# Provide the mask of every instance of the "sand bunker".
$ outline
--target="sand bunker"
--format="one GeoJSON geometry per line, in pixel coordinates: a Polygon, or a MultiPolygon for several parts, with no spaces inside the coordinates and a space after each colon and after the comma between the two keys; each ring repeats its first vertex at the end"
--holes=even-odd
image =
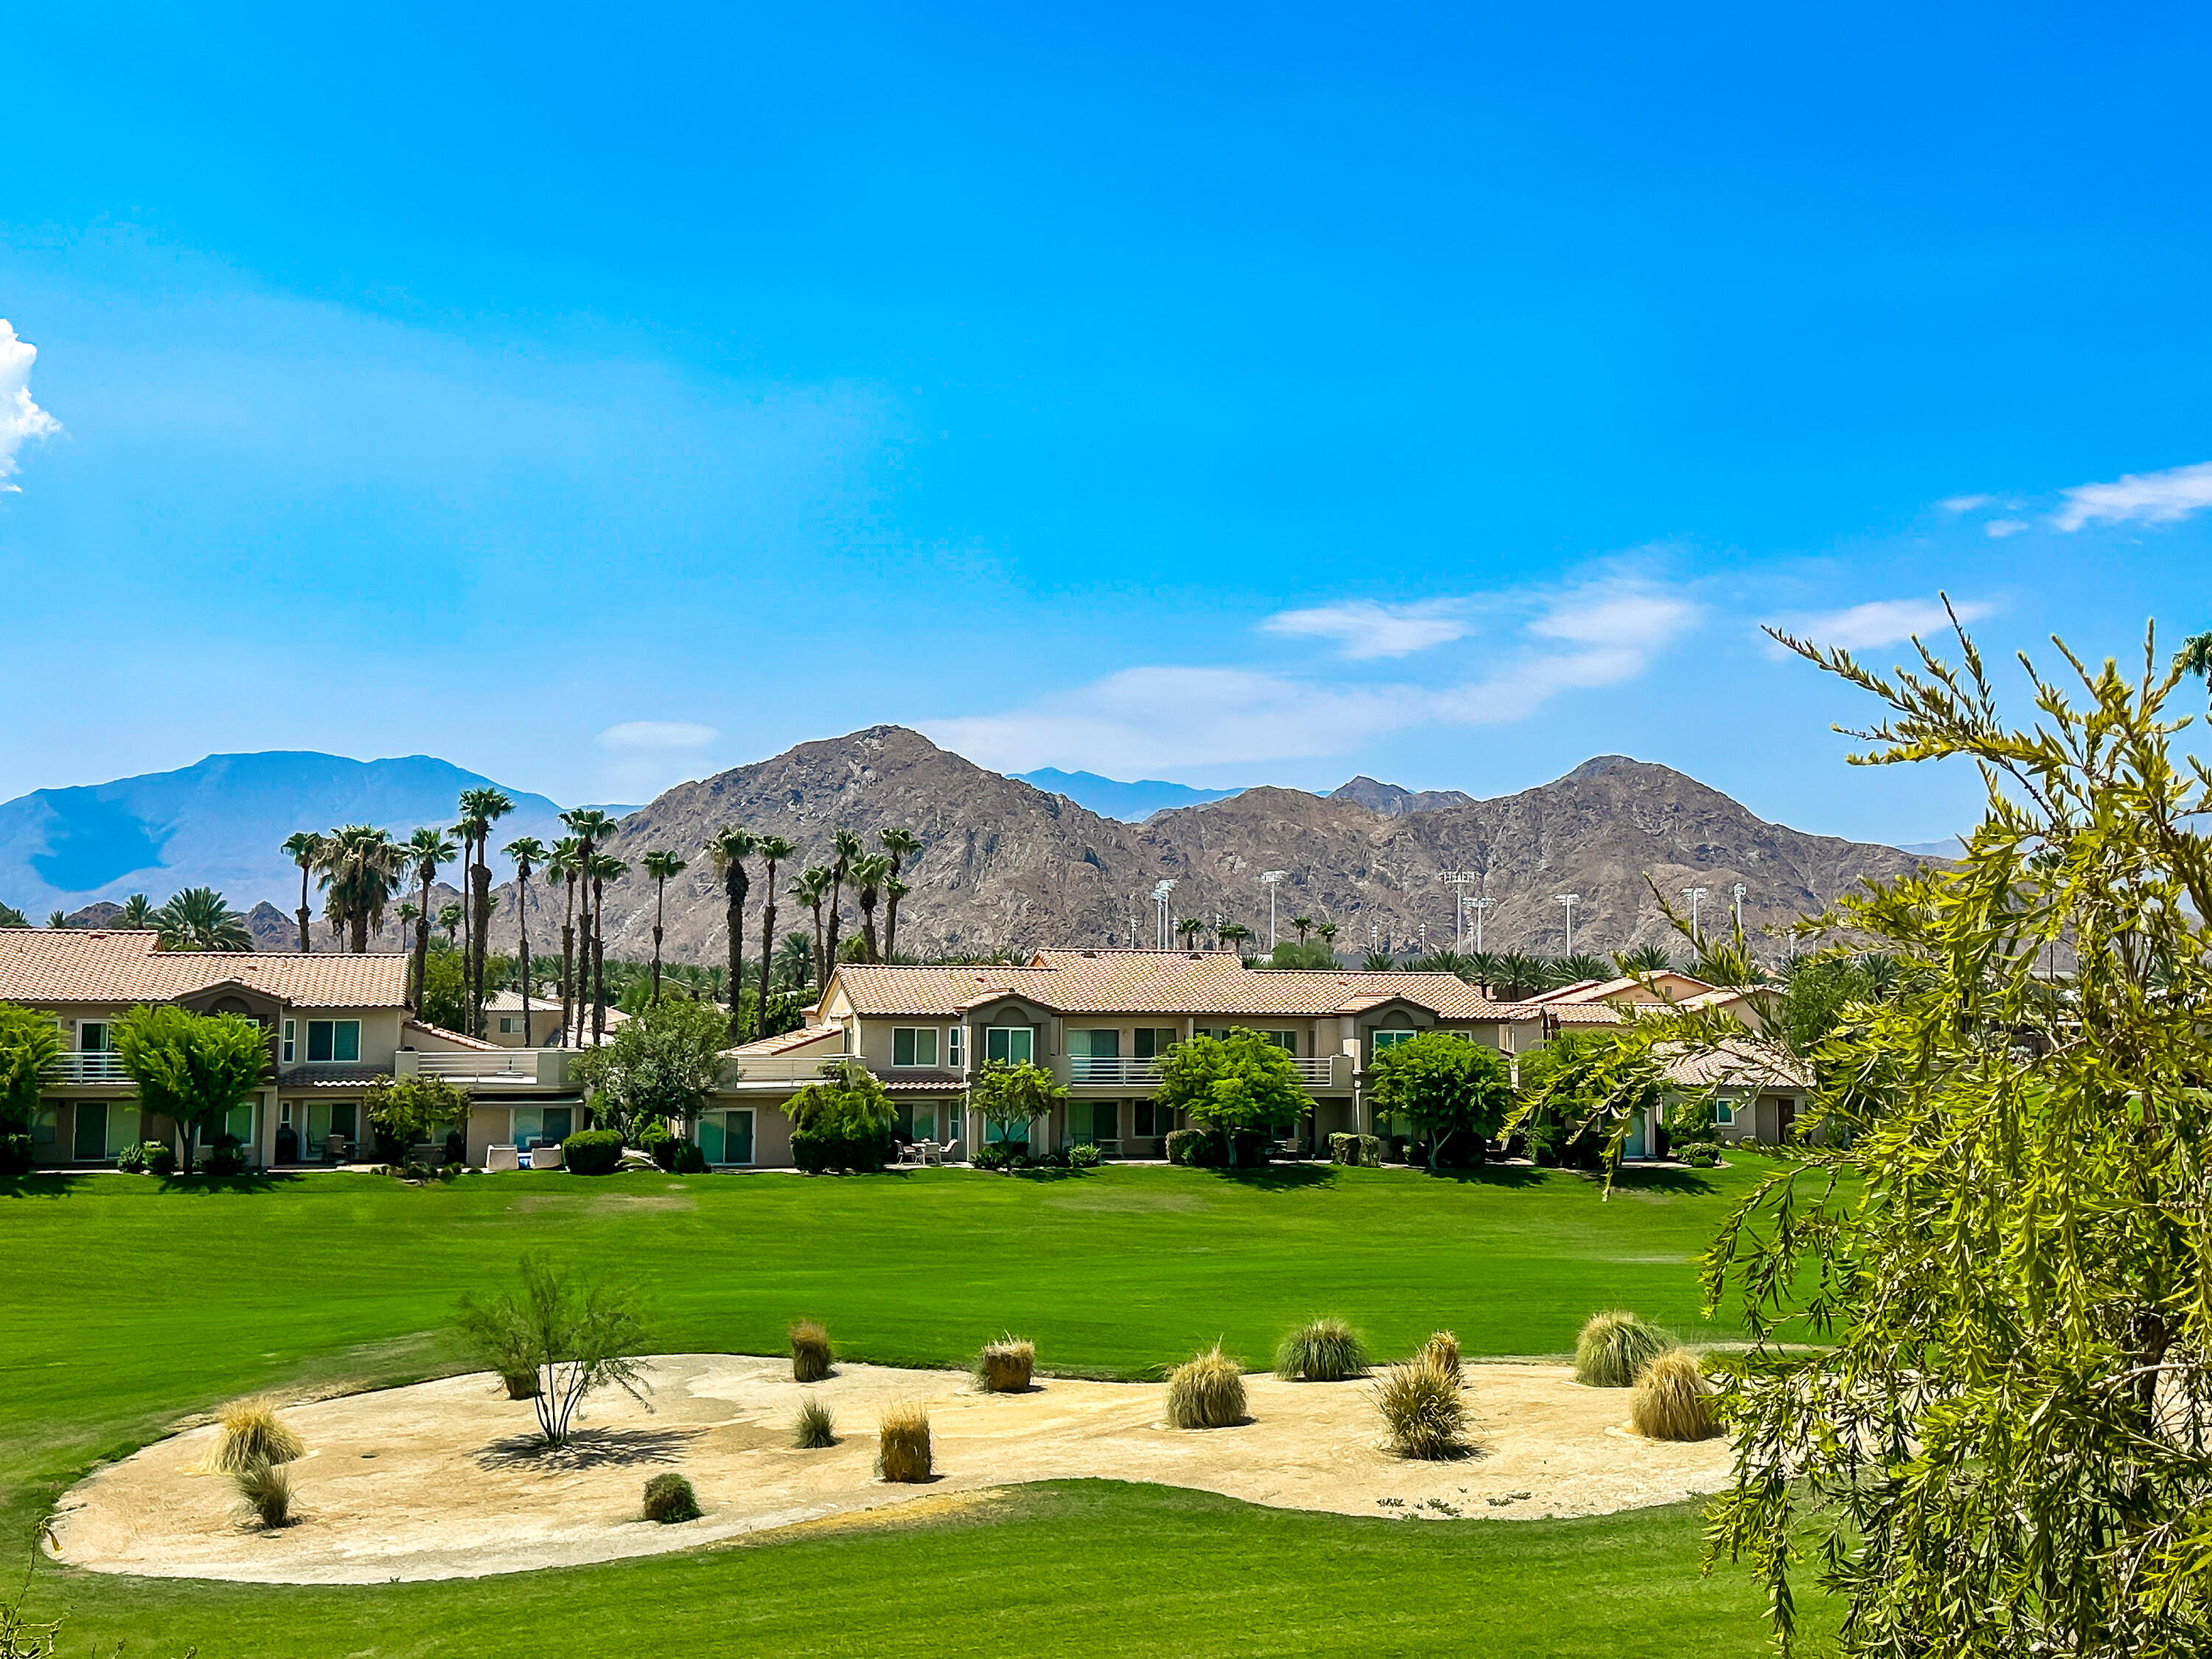
{"type": "Polygon", "coordinates": [[[99,1571],[272,1583],[368,1583],[481,1576],[660,1553],[752,1533],[917,1503],[916,1518],[989,1502],[989,1489],[1048,1479],[1098,1477],[1200,1488],[1261,1504],[1374,1516],[1504,1518],[1596,1514],[1710,1492],[1725,1483],[1730,1454],[1723,1440],[1686,1445],[1648,1442],[1627,1429],[1627,1391],[1583,1389],[1557,1364],[1471,1364],[1466,1379],[1480,1453],[1446,1464],[1402,1462],[1382,1449],[1368,1382],[1318,1384],[1249,1378],[1249,1421],[1225,1430],[1181,1432],[1164,1426],[1164,1385],[1044,1379],[1024,1395],[978,1395],[963,1374],[842,1364],[827,1382],[796,1385],[784,1359],[691,1354],[653,1361],[652,1413],[617,1395],[589,1402],[574,1445],[550,1455],[533,1449],[534,1412],[483,1374],[297,1406],[283,1413],[312,1449],[292,1466],[295,1522],[271,1533],[250,1524],[228,1480],[197,1472],[216,1429],[195,1428],[94,1474],[65,1496],[52,1525],[60,1560],[99,1571]],[[927,1487],[882,1484],[872,1471],[878,1413],[894,1400],[927,1400],[932,1410],[937,1478],[927,1487]],[[694,1482],[703,1517],[666,1527],[637,1518],[644,1480],[668,1469],[694,1482]],[[823,1451],[794,1449],[788,1431],[799,1403],[811,1397],[833,1407],[842,1443],[823,1451]]]}

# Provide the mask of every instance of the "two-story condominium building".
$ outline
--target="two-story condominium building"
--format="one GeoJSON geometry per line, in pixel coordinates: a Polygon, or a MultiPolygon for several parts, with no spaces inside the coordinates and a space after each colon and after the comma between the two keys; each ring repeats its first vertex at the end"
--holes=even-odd
{"type": "Polygon", "coordinates": [[[369,1139],[362,1103],[371,1081],[416,1070],[445,1075],[471,1095],[469,1159],[481,1164],[487,1146],[581,1127],[581,1107],[567,1079],[565,1050],[507,1050],[416,1022],[406,1002],[408,959],[404,953],[325,954],[162,951],[152,931],[0,928],[0,1000],[52,1014],[61,1027],[64,1051],[44,1085],[33,1127],[33,1161],[48,1168],[110,1164],[124,1148],[147,1139],[174,1142],[175,1126],[143,1110],[112,1045],[115,1022],[136,1006],[171,1004],[204,1013],[234,1013],[255,1020],[269,1036],[269,1081],[208,1137],[236,1135],[257,1165],[322,1162],[349,1154],[369,1139]]]}

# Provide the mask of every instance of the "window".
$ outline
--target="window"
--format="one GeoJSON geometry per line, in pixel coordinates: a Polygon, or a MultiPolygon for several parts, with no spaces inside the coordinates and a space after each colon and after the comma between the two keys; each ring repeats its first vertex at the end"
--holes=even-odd
{"type": "Polygon", "coordinates": [[[1068,1052],[1071,1056],[1099,1059],[1119,1059],[1121,1032],[1117,1030],[1078,1030],[1068,1032],[1068,1052]]]}
{"type": "Polygon", "coordinates": [[[1095,1143],[1119,1140],[1119,1104],[1115,1102],[1077,1103],[1072,1109],[1079,1121],[1088,1105],[1087,1133],[1077,1137],[1095,1143]]]}
{"type": "Polygon", "coordinates": [[[104,1053],[109,1050],[110,1025],[105,1021],[82,1021],[78,1025],[78,1051],[88,1053],[104,1053]]]}
{"type": "Polygon", "coordinates": [[[512,1121],[512,1143],[525,1149],[534,1143],[557,1144],[567,1138],[573,1129],[573,1108],[516,1108],[512,1121]]]}
{"type": "Polygon", "coordinates": [[[898,1128],[906,1139],[912,1141],[934,1139],[936,1132],[936,1105],[930,1102],[916,1102],[901,1105],[898,1114],[898,1128]]]}
{"type": "Polygon", "coordinates": [[[699,1122],[699,1145],[709,1164],[750,1164],[753,1161],[753,1111],[748,1109],[706,1113],[699,1122]]]}
{"type": "Polygon", "coordinates": [[[307,1060],[311,1063],[354,1063],[360,1060],[360,1020],[310,1020],[307,1024],[307,1060]]]}
{"type": "Polygon", "coordinates": [[[1034,1054],[1034,1029],[1027,1026],[988,1027],[986,1034],[986,1060],[1016,1066],[1032,1063],[1034,1054]]]}
{"type": "Polygon", "coordinates": [[[31,1136],[33,1145],[52,1146],[58,1140],[58,1109],[52,1106],[42,1106],[38,1109],[33,1122],[31,1136]]]}
{"type": "Polygon", "coordinates": [[[1294,1030],[1265,1030],[1259,1033],[1263,1041],[1285,1051],[1294,1057],[1298,1050],[1297,1033],[1294,1030]]]}
{"type": "Polygon", "coordinates": [[[955,1071],[964,1069],[964,1026],[956,1025],[946,1029],[946,1065],[955,1071]]]}
{"type": "Polygon", "coordinates": [[[1133,1032],[1133,1055],[1139,1059],[1155,1059],[1165,1054],[1177,1041],[1177,1033],[1173,1028],[1139,1028],[1133,1032]]]}
{"type": "Polygon", "coordinates": [[[295,1021],[286,1019],[283,1022],[281,1043],[282,1063],[288,1065],[294,1064],[295,1057],[295,1021]]]}
{"type": "Polygon", "coordinates": [[[1154,1103],[1148,1100],[1140,1100],[1134,1103],[1133,1110],[1133,1133],[1139,1138],[1149,1138],[1158,1133],[1154,1127],[1156,1108],[1154,1103]]]}
{"type": "Polygon", "coordinates": [[[1373,1034],[1372,1045],[1374,1052],[1378,1055],[1413,1040],[1416,1033],[1410,1030],[1377,1030],[1373,1034]]]}
{"type": "Polygon", "coordinates": [[[512,1035],[519,1030],[516,1017],[502,1015],[500,1018],[499,1030],[502,1035],[512,1035]]]}
{"type": "Polygon", "coordinates": [[[894,1028],[892,1064],[896,1066],[919,1066],[933,1067],[937,1066],[939,1033],[936,1028],[894,1028]]]}
{"type": "Polygon", "coordinates": [[[254,1139],[253,1128],[254,1108],[251,1102],[229,1108],[218,1135],[233,1137],[243,1146],[251,1146],[254,1139]]]}
{"type": "Polygon", "coordinates": [[[963,1114],[961,1105],[956,1101],[948,1104],[946,1109],[948,1144],[960,1141],[963,1136],[963,1114]]]}
{"type": "Polygon", "coordinates": [[[1714,1103],[1714,1121],[1717,1127],[1733,1127],[1735,1120],[1733,1105],[1729,1100],[1717,1098],[1714,1103]]]}

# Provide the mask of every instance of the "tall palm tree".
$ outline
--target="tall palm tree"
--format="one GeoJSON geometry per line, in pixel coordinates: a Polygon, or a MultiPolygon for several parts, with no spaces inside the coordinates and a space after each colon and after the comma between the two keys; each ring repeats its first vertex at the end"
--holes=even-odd
{"type": "Polygon", "coordinates": [[[810,866],[790,884],[787,890],[794,898],[811,909],[813,930],[813,982],[817,986],[825,985],[828,973],[823,908],[831,880],[831,872],[825,866],[810,866]]]}
{"type": "Polygon", "coordinates": [[[2173,660],[2174,666],[2184,673],[2198,677],[2206,682],[2209,708],[2212,708],[2212,632],[2204,632],[2190,636],[2184,641],[2173,660]]]}
{"type": "Polygon", "coordinates": [[[1315,924],[1310,917],[1300,915],[1291,918],[1291,924],[1297,933],[1298,945],[1303,947],[1307,942],[1308,937],[1315,924]]]}
{"type": "Polygon", "coordinates": [[[198,951],[242,951],[252,949],[252,940],[243,917],[231,910],[222,895],[212,887],[185,888],[175,895],[155,914],[164,950],[198,951]]]}
{"type": "Polygon", "coordinates": [[[610,854],[594,854],[588,868],[592,892],[592,1030],[594,1044],[605,1042],[607,1001],[605,992],[604,924],[604,883],[620,878],[630,868],[627,863],[610,854]]]}
{"type": "Polygon", "coordinates": [[[456,935],[465,918],[464,908],[459,902],[450,902],[441,908],[437,916],[437,926],[447,934],[449,950],[456,949],[456,935]]]}
{"type": "Polygon", "coordinates": [[[732,1044],[744,1041],[740,993],[744,975],[743,913],[750,879],[744,862],[757,848],[757,837],[741,826],[726,825],[712,834],[702,848],[725,890],[729,997],[729,1031],[732,1044]]]}
{"type": "Polygon", "coordinates": [[[1186,917],[1177,920],[1175,931],[1182,940],[1186,949],[1194,949],[1198,934],[1203,931],[1205,924],[1200,918],[1186,917]]]}
{"type": "Polygon", "coordinates": [[[834,966],[837,959],[842,925],[842,892],[854,864],[865,855],[863,845],[857,833],[848,830],[835,831],[832,838],[833,862],[830,869],[831,873],[826,953],[829,964],[834,966]]]}
{"type": "Polygon", "coordinates": [[[580,839],[573,836],[557,840],[546,867],[550,873],[566,885],[566,905],[562,932],[562,963],[560,988],[562,1012],[560,1045],[568,1047],[574,1013],[574,967],[576,903],[582,856],[580,839]]]}
{"type": "Polygon", "coordinates": [[[116,929],[138,931],[153,927],[154,908],[147,894],[140,893],[130,896],[116,915],[110,920],[109,927],[116,929]]]}
{"type": "Polygon", "coordinates": [[[1314,931],[1329,950],[1333,960],[1334,956],[1334,941],[1339,932],[1339,925],[1330,921],[1324,921],[1316,925],[1314,931]]]}
{"type": "Polygon", "coordinates": [[[900,881],[904,860],[918,854],[922,845],[912,831],[899,827],[880,830],[878,840],[890,860],[889,879],[885,884],[887,903],[884,944],[885,960],[895,958],[899,899],[911,889],[900,881]]]}
{"type": "Polygon", "coordinates": [[[883,884],[890,878],[890,859],[879,854],[863,857],[853,864],[848,873],[856,888],[856,896],[863,915],[863,937],[866,961],[876,962],[882,960],[874,915],[883,884]]]}
{"type": "Polygon", "coordinates": [[[796,989],[805,987],[811,982],[817,946],[803,931],[794,930],[784,936],[775,952],[775,977],[787,987],[796,989]]]}
{"type": "Polygon", "coordinates": [[[578,1027],[581,1029],[584,982],[590,979],[594,932],[591,882],[592,866],[600,845],[612,831],[612,821],[599,809],[586,807],[572,809],[562,813],[562,821],[577,842],[577,874],[581,900],[578,926],[580,951],[576,997],[578,1027]]]}
{"type": "Polygon", "coordinates": [[[316,832],[300,830],[287,838],[279,849],[296,864],[301,872],[301,902],[296,915],[299,929],[299,951],[307,954],[311,949],[309,932],[311,915],[308,881],[319,865],[322,855],[324,837],[316,832]]]}
{"type": "Polygon", "coordinates": [[[326,890],[325,915],[333,927],[346,930],[353,953],[367,953],[370,933],[380,929],[386,908],[404,872],[405,850],[392,841],[389,831],[365,824],[350,824],[336,830],[325,838],[320,860],[322,883],[326,890]]]}
{"type": "Polygon", "coordinates": [[[688,861],[669,851],[648,851],[641,861],[645,873],[656,883],[655,921],[653,930],[653,951],[652,974],[652,1000],[656,1006],[660,1001],[665,910],[665,888],[666,881],[682,873],[688,866],[688,861]]]}
{"type": "Polygon", "coordinates": [[[1229,923],[1218,929],[1218,938],[1221,943],[1241,954],[1241,944],[1251,937],[1251,930],[1241,924],[1229,923]]]}
{"type": "Polygon", "coordinates": [[[456,857],[457,848],[437,826],[425,825],[415,830],[404,848],[420,890],[420,903],[415,907],[415,933],[410,973],[410,1004],[420,1015],[431,924],[431,890],[440,866],[456,857]]]}
{"type": "Polygon", "coordinates": [[[523,1024],[523,1047],[535,1047],[531,1021],[531,958],[527,932],[528,884],[532,873],[548,857],[547,849],[534,837],[524,836],[508,843],[502,852],[515,863],[520,978],[523,1024]]]}
{"type": "Polygon", "coordinates": [[[796,848],[784,837],[771,835],[759,837],[755,849],[764,863],[760,986],[757,1008],[762,1036],[765,1036],[771,990],[771,969],[777,909],[775,882],[778,863],[790,857],[796,848]]]}
{"type": "Polygon", "coordinates": [[[469,893],[466,902],[471,905],[472,929],[468,973],[470,992],[470,1036],[483,1036],[487,947],[490,913],[491,871],[489,866],[489,841],[493,823],[514,808],[514,802],[498,787],[485,786],[462,791],[459,799],[463,822],[473,830],[474,856],[468,867],[469,893]]]}

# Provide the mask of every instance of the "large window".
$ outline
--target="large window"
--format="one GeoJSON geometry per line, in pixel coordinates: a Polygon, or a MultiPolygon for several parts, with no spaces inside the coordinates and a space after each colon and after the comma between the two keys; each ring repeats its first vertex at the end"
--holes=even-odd
{"type": "Polygon", "coordinates": [[[710,1164],[750,1165],[754,1160],[754,1112],[749,1109],[704,1113],[699,1122],[699,1141],[703,1155],[710,1164]]]}
{"type": "Polygon", "coordinates": [[[1376,1030],[1373,1035],[1372,1044],[1374,1052],[1378,1055],[1411,1041],[1418,1034],[1411,1030],[1376,1030]]]}
{"type": "Polygon", "coordinates": [[[1071,1116],[1081,1130],[1073,1137],[1079,1141],[1086,1140],[1094,1143],[1118,1141],[1120,1136],[1119,1118],[1119,1103],[1115,1102],[1079,1102],[1071,1106],[1071,1116]]]}
{"type": "Polygon", "coordinates": [[[1735,1121],[1733,1104],[1728,1099],[1716,1098],[1713,1107],[1715,1126],[1733,1127],[1735,1121]]]}
{"type": "Polygon", "coordinates": [[[1068,1032],[1068,1052],[1071,1056],[1099,1059],[1119,1059],[1121,1032],[1117,1030],[1077,1030],[1068,1032]]]}
{"type": "Polygon", "coordinates": [[[80,1052],[93,1053],[108,1052],[110,1046],[110,1024],[104,1021],[81,1021],[78,1025],[77,1048],[80,1052]]]}
{"type": "Polygon", "coordinates": [[[360,1059],[361,1021],[357,1020],[311,1020],[307,1022],[307,1060],[311,1063],[354,1063],[360,1059]]]}
{"type": "Polygon", "coordinates": [[[1265,1042],[1283,1050],[1294,1057],[1298,1052],[1298,1038],[1296,1030],[1262,1030],[1259,1034],[1265,1042]]]}
{"type": "Polygon", "coordinates": [[[986,1060],[1015,1066],[1034,1063],[1034,1029],[1028,1026],[987,1027],[986,1036],[986,1060]]]}
{"type": "Polygon", "coordinates": [[[903,1103],[898,1109],[897,1127],[907,1141],[917,1141],[935,1139],[937,1105],[933,1101],[903,1103]]]}
{"type": "Polygon", "coordinates": [[[1178,1034],[1174,1028],[1139,1028],[1133,1033],[1133,1055],[1139,1059],[1153,1059],[1164,1055],[1178,1039],[1178,1034]]]}
{"type": "Polygon", "coordinates": [[[892,1065],[898,1066],[935,1067],[939,1063],[939,1030],[935,1028],[894,1028],[892,1065]]]}

